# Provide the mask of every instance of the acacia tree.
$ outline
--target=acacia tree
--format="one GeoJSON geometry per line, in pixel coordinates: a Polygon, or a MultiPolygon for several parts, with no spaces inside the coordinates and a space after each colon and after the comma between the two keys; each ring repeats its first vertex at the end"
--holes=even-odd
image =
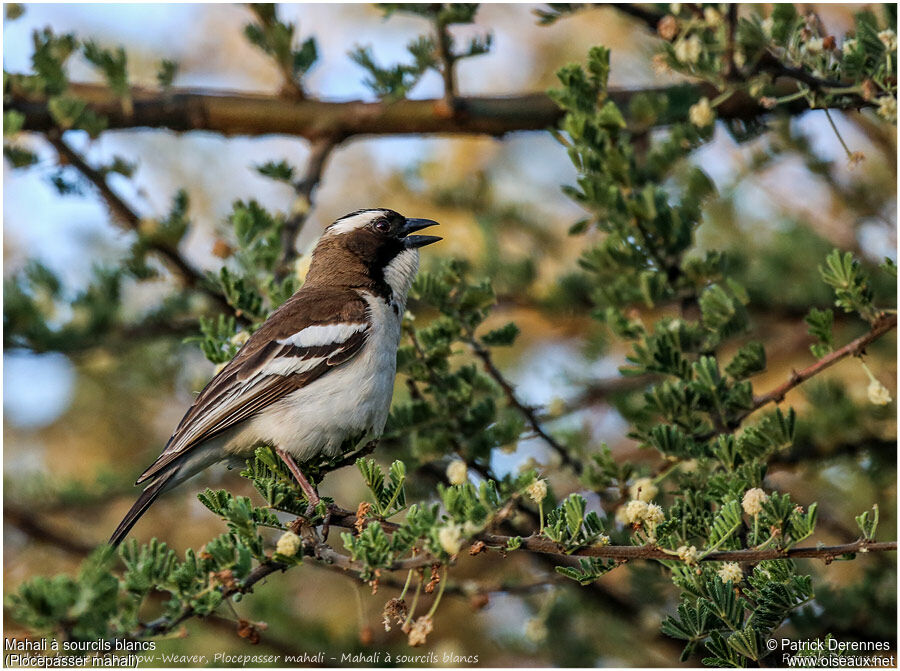
{"type": "MultiPolygon", "coordinates": [[[[213,365],[226,363],[251,332],[299,286],[297,242],[331,151],[358,136],[438,133],[500,135],[523,129],[549,133],[562,145],[577,170],[577,182],[562,189],[586,214],[571,225],[569,243],[582,249],[577,268],[564,270],[538,310],[587,313],[628,353],[617,379],[586,380],[578,397],[561,407],[531,408],[495,359],[497,349],[513,345],[520,328],[490,319],[497,301],[528,300],[533,274],[526,263],[480,268],[456,259],[426,267],[414,286],[398,359],[399,391],[375,457],[397,456],[388,468],[369,456],[376,445],[346,445],[342,457],[302,465],[316,483],[336,469],[355,465],[370,494],[362,502],[325,499],[310,517],[303,493],[267,446],[260,446],[241,474],[258,492],[255,498],[207,488],[199,499],[228,529],[182,556],[160,540],[95,551],[75,576],[37,577],[7,595],[7,611],[28,630],[78,639],[155,637],[174,632],[184,621],[227,613],[265,577],[313,562],[357,580],[401,590],[383,606],[385,627],[400,626],[411,646],[421,645],[440,623],[439,606],[446,593],[468,593],[453,573],[466,552],[488,567],[525,553],[541,567],[539,579],[496,586],[522,593],[567,579],[632,620],[640,613],[603,585],[610,572],[632,571],[632,581],[648,580],[647,565],[659,566],[678,607],[657,594],[662,639],[681,641],[681,659],[730,667],[757,663],[768,654],[765,642],[787,625],[814,635],[839,634],[838,611],[866,608],[865,594],[891,582],[894,564],[882,562],[857,592],[818,586],[803,559],[872,561],[897,543],[876,540],[880,510],[837,510],[844,543],[815,545],[819,505],[778,487],[770,472],[780,464],[822,459],[818,446],[831,413],[842,407],[860,427],[893,400],[868,366],[870,405],[856,403],[841,385],[822,385],[801,414],[783,400],[832,365],[850,366],[896,326],[893,261],[876,268],[850,251],[833,250],[818,257],[820,286],[786,297],[781,291],[800,237],[749,252],[698,245],[698,228],[716,195],[712,180],[693,159],[719,128],[737,142],[762,146],[755,171],[780,153],[796,153],[816,174],[831,175],[795,123],[810,110],[844,115],[891,134],[896,120],[896,8],[858,12],[851,35],[831,36],[818,17],[780,4],[768,16],[736,5],[615,6],[659,37],[654,67],[686,76],[686,83],[651,89],[610,89],[610,50],[600,46],[558,72],[559,86],[545,94],[472,98],[458,95],[456,64],[490,51],[490,35],[459,45],[453,26],[474,22],[478,5],[381,5],[387,17],[399,11],[420,17],[428,30],[408,46],[408,61],[382,65],[365,46],[350,53],[379,102],[325,102],[310,93],[303,78],[317,59],[317,45],[268,5],[250,5],[245,38],[269,55],[284,77],[278,96],[251,96],[174,88],[178,64],[163,59],[156,91],[129,85],[127,52],[47,30],[35,34],[31,73],[4,73],[4,152],[10,167],[26,170],[38,160],[21,138],[40,133],[58,153],[60,169],[50,176],[62,193],[85,181],[104,199],[113,220],[132,234],[129,252],[71,301],[54,273],[35,262],[7,280],[4,290],[4,345],[73,354],[137,336],[190,338],[213,365]],[[293,186],[297,200],[289,212],[271,213],[254,201],[234,203],[229,240],[217,242],[222,267],[201,270],[179,247],[190,226],[188,197],[180,191],[165,217],[142,218],[109,183],[113,173],[129,177],[134,167],[123,160],[93,166],[66,138],[71,130],[95,136],[117,129],[144,127],[248,135],[280,133],[309,139],[311,152],[303,170],[272,157],[258,172],[293,186]],[[812,360],[798,357],[789,376],[771,388],[753,384],[773,353],[756,324],[767,310],[781,310],[795,331],[810,336],[812,360]],[[602,398],[612,403],[628,424],[627,436],[656,458],[627,458],[557,421],[602,398]],[[152,281],[163,273],[179,282],[152,313],[130,322],[121,296],[124,285],[152,281]],[[546,465],[498,475],[492,457],[530,436],[543,441],[553,458],[546,465]],[[78,51],[103,75],[105,85],[70,82],[65,62],[78,51]],[[407,97],[429,70],[440,73],[445,93],[439,100],[413,100],[407,97]],[[61,324],[51,316],[53,304],[71,302],[72,318],[61,324]]],[[[497,227],[528,217],[474,197],[457,196],[497,227]]],[[[9,499],[4,521],[47,538],[47,531],[9,499]]],[[[887,458],[871,452],[872,435],[864,433],[844,448],[854,460],[887,458]]],[[[584,9],[578,5],[555,5],[537,11],[537,20],[548,25],[584,9]]],[[[259,624],[238,617],[238,634],[258,642],[259,624]]],[[[882,438],[882,452],[893,453],[894,438],[882,438]]],[[[496,590],[481,584],[469,596],[496,590]]],[[[848,161],[864,160],[847,147],[848,161]]]]}

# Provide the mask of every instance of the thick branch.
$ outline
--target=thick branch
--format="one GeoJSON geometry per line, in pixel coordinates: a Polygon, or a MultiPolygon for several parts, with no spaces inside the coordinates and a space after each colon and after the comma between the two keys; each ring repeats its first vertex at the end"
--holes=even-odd
{"type": "MultiPolygon", "coordinates": [[[[332,102],[311,99],[293,100],[278,96],[199,89],[174,89],[164,92],[133,87],[130,91],[134,111],[127,114],[122,110],[121,100],[105,86],[92,84],[71,84],[68,93],[85,101],[94,112],[106,117],[108,129],[148,127],[185,131],[204,130],[229,135],[256,135],[279,134],[303,137],[312,140],[324,138],[345,138],[358,135],[447,134],[482,134],[497,136],[516,131],[541,130],[554,126],[563,116],[562,110],[543,92],[504,97],[455,97],[450,101],[442,100],[403,100],[391,103],[354,101],[332,102]]],[[[7,93],[7,107],[25,115],[24,130],[45,132],[56,127],[48,108],[46,97],[31,95],[17,89],[13,83],[7,93]]],[[[636,94],[677,92],[680,100],[687,89],[689,96],[714,98],[719,92],[715,87],[702,83],[642,89],[610,91],[610,98],[625,110],[636,94]]],[[[723,119],[749,119],[770,113],[744,92],[738,91],[717,107],[717,117],[723,119]]],[[[795,101],[778,108],[799,114],[809,108],[805,101],[795,101]]],[[[776,92],[779,97],[797,91],[793,82],[781,80],[776,92]]],[[[662,118],[659,125],[671,120],[662,118]]]]}

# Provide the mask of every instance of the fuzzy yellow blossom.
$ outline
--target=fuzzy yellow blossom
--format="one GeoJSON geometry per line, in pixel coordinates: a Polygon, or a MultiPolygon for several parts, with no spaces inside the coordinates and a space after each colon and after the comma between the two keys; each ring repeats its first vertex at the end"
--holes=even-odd
{"type": "Polygon", "coordinates": [[[447,554],[454,555],[458,553],[461,547],[461,531],[460,527],[454,524],[450,524],[441,528],[438,533],[438,540],[441,547],[447,554]]]}
{"type": "Polygon", "coordinates": [[[291,531],[287,531],[281,536],[277,542],[276,549],[276,553],[286,556],[295,556],[301,547],[301,540],[299,536],[291,531]]]}
{"type": "Polygon", "coordinates": [[[230,339],[231,344],[235,345],[239,347],[243,345],[250,338],[250,334],[247,330],[243,330],[234,334],[230,339]]]}
{"type": "Polygon", "coordinates": [[[676,58],[679,62],[691,64],[698,61],[702,52],[702,44],[698,36],[693,35],[676,44],[674,49],[676,58]]]}
{"type": "Polygon", "coordinates": [[[723,582],[731,582],[735,584],[739,583],[743,578],[743,573],[738,563],[734,562],[725,562],[717,572],[718,576],[722,579],[723,582]]]}
{"type": "Polygon", "coordinates": [[[706,7],[704,10],[704,20],[709,27],[716,27],[720,25],[722,21],[722,14],[716,9],[712,7],[706,7]]]}
{"type": "Polygon", "coordinates": [[[408,636],[408,642],[410,646],[416,647],[422,645],[427,641],[427,637],[433,630],[433,622],[430,616],[426,615],[420,617],[415,621],[410,630],[408,636]]]}
{"type": "Polygon", "coordinates": [[[877,99],[878,107],[877,114],[887,121],[893,123],[897,122],[897,100],[894,96],[886,95],[877,99]]]}
{"type": "Polygon", "coordinates": [[[843,41],[842,48],[842,52],[844,55],[848,55],[854,51],[858,43],[855,38],[849,38],[843,41]]]}
{"type": "Polygon", "coordinates": [[[656,74],[661,75],[672,73],[672,70],[668,62],[668,56],[664,53],[655,53],[651,59],[651,67],[656,74]]]}
{"type": "Polygon", "coordinates": [[[879,40],[884,44],[887,51],[890,52],[896,50],[897,46],[896,33],[889,28],[878,33],[879,40]]]}
{"type": "Polygon", "coordinates": [[[595,542],[595,546],[607,546],[610,542],[610,537],[605,534],[600,534],[595,542]]]}
{"type": "Polygon", "coordinates": [[[658,488],[654,483],[652,479],[648,477],[643,477],[634,481],[629,490],[631,498],[643,501],[648,503],[654,499],[658,492],[658,488]]]}
{"type": "Polygon", "coordinates": [[[751,516],[755,516],[762,512],[762,504],[768,499],[768,495],[760,488],[751,488],[745,492],[742,501],[742,506],[745,513],[751,516]]]}
{"type": "Polygon", "coordinates": [[[690,546],[683,545],[678,548],[677,553],[679,558],[687,564],[690,565],[696,564],[699,558],[699,553],[694,545],[690,546]]]}
{"type": "Polygon", "coordinates": [[[535,643],[539,643],[545,640],[548,632],[544,620],[541,618],[532,618],[527,621],[525,629],[525,635],[527,639],[535,643]]]}
{"type": "Polygon", "coordinates": [[[536,479],[526,490],[526,491],[530,499],[536,503],[540,503],[547,497],[547,482],[543,479],[536,479]]]}
{"type": "Polygon", "coordinates": [[[649,526],[654,527],[664,521],[665,517],[663,509],[658,505],[651,503],[649,503],[643,518],[644,522],[649,526]]]}
{"type": "Polygon", "coordinates": [[[715,119],[715,114],[708,98],[704,97],[689,108],[689,119],[691,123],[700,128],[711,125],[715,119]]]}
{"type": "Polygon", "coordinates": [[[641,523],[648,510],[648,505],[646,502],[639,500],[633,500],[624,505],[624,521],[630,524],[641,523]]]}
{"type": "Polygon", "coordinates": [[[463,460],[454,460],[449,463],[446,470],[446,476],[451,485],[463,485],[467,480],[467,466],[463,460]]]}
{"type": "Polygon", "coordinates": [[[813,38],[808,40],[803,47],[804,51],[811,54],[816,54],[821,53],[824,49],[824,38],[813,38]]]}
{"type": "Polygon", "coordinates": [[[889,404],[892,400],[892,399],[888,390],[880,381],[873,379],[867,390],[869,401],[875,405],[881,406],[889,404]]]}

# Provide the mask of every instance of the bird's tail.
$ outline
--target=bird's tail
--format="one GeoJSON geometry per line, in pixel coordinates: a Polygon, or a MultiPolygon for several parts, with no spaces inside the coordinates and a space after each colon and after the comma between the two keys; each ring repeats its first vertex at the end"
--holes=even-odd
{"type": "Polygon", "coordinates": [[[120,523],[109,540],[109,544],[114,547],[118,546],[134,525],[158,497],[162,493],[176,484],[180,481],[171,482],[181,469],[180,465],[160,474],[150,485],[145,488],[137,500],[120,523]]]}

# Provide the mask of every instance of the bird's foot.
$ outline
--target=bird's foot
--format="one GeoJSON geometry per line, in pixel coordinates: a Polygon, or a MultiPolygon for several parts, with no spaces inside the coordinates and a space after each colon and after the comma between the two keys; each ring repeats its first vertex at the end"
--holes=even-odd
{"type": "Polygon", "coordinates": [[[330,523],[332,515],[332,512],[336,506],[332,503],[327,505],[321,528],[321,534],[323,542],[327,542],[329,532],[330,528],[330,523]]]}

